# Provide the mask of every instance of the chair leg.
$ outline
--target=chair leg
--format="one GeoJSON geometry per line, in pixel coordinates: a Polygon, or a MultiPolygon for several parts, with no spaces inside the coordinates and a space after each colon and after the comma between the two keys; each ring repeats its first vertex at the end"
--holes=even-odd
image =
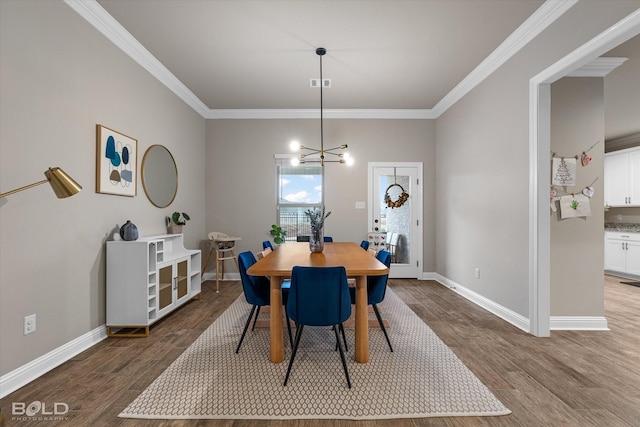
{"type": "Polygon", "coordinates": [[[304,325],[300,324],[297,324],[296,335],[292,353],[288,367],[283,386],[286,386],[289,378],[291,369],[296,355],[299,343],[303,328],[304,325]]]}
{"type": "Polygon", "coordinates": [[[233,257],[234,261],[236,265],[236,267],[238,270],[239,272],[239,263],[238,265],[237,257],[234,251],[232,250],[230,251],[233,257]]]}
{"type": "Polygon", "coordinates": [[[219,291],[219,280],[220,268],[220,264],[219,253],[217,249],[216,250],[216,293],[220,292],[219,291]]]}
{"type": "Polygon", "coordinates": [[[392,344],[391,343],[385,327],[381,316],[376,304],[372,304],[375,314],[386,339],[391,352],[393,352],[392,344]]]}
{"type": "Polygon", "coordinates": [[[255,329],[256,324],[258,316],[259,316],[260,308],[262,308],[258,306],[257,311],[254,318],[252,329],[253,332],[255,329]]]}
{"type": "Polygon", "coordinates": [[[288,333],[291,347],[293,348],[293,343],[294,345],[292,334],[290,322],[290,320],[288,316],[286,316],[286,318],[288,333]]]}
{"type": "Polygon", "coordinates": [[[257,306],[253,305],[250,313],[245,324],[241,337],[235,352],[237,354],[239,351],[247,330],[252,318],[257,306]]]}
{"type": "Polygon", "coordinates": [[[340,323],[339,328],[341,332],[344,343],[345,351],[348,352],[348,347],[346,338],[343,324],[341,324],[340,323]]]}
{"type": "Polygon", "coordinates": [[[339,350],[342,363],[348,386],[348,388],[351,388],[351,383],[344,353],[339,337],[338,333],[338,329],[342,325],[338,325],[338,328],[335,328],[334,329],[336,340],[338,344],[338,348],[339,350]]]}
{"type": "MultiPolygon", "coordinates": [[[[345,351],[348,352],[348,347],[344,330],[343,324],[340,324],[339,327],[340,331],[342,335],[345,348],[345,351]]],[[[338,344],[337,341],[334,350],[334,351],[338,351],[338,344]]],[[[332,328],[332,330],[336,328],[335,324],[332,328]]]]}

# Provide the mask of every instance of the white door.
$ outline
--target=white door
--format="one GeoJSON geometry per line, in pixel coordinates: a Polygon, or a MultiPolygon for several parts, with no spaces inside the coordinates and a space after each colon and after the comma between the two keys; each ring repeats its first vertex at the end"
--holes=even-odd
{"type": "Polygon", "coordinates": [[[422,250],[423,246],[422,235],[422,163],[390,162],[369,163],[369,231],[373,233],[386,233],[387,246],[392,252],[392,263],[390,271],[390,278],[420,278],[422,266],[422,250]],[[390,241],[393,234],[395,237],[394,242],[390,241]],[[397,243],[390,247],[390,243],[397,243]]]}

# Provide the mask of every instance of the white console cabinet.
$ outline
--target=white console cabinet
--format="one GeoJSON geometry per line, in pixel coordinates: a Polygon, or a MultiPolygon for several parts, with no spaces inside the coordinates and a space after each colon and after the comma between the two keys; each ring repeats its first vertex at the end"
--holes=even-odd
{"type": "Polygon", "coordinates": [[[614,273],[619,273],[636,276],[640,276],[640,233],[622,232],[605,232],[605,270],[614,273]]]}
{"type": "Polygon", "coordinates": [[[201,251],[185,249],[182,234],[148,236],[134,241],[107,241],[106,272],[106,317],[107,335],[112,336],[148,336],[150,325],[201,293],[201,251]]]}

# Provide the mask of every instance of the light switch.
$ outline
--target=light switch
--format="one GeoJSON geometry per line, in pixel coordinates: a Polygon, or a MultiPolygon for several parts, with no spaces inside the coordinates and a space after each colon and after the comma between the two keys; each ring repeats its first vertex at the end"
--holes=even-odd
{"type": "Polygon", "coordinates": [[[355,209],[365,209],[365,202],[355,202],[355,209]]]}

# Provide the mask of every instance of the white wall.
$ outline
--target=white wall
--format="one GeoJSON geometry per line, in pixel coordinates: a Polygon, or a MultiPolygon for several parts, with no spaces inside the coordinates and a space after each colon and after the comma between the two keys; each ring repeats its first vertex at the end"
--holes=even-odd
{"type": "Polygon", "coordinates": [[[105,241],[113,231],[129,219],[137,225],[141,235],[165,234],[164,217],[175,209],[190,212],[192,219],[186,227],[186,244],[195,248],[204,232],[205,120],[128,57],[61,1],[1,1],[0,9],[0,191],[4,192],[43,179],[43,171],[50,166],[60,166],[83,186],[82,193],[67,199],[57,199],[47,184],[0,199],[0,376],[5,374],[103,325],[105,321],[105,241]],[[98,122],[138,140],[138,170],[145,150],[152,144],[163,144],[174,154],[179,170],[179,189],[175,202],[169,208],[159,209],[149,203],[139,180],[136,198],[95,194],[96,126],[98,122]],[[23,317],[34,313],[38,316],[36,333],[23,336],[23,317]]]}

